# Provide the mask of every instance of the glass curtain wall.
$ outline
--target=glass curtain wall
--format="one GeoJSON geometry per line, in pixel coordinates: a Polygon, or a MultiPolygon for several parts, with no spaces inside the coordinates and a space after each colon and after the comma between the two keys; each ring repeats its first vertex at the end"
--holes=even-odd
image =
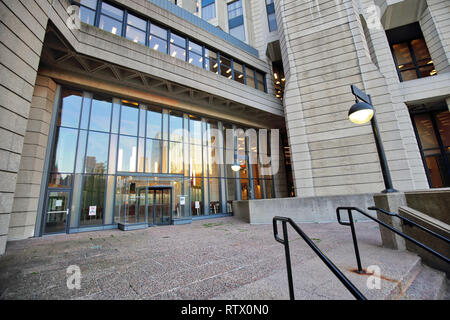
{"type": "Polygon", "coordinates": [[[167,215],[156,216],[151,208],[156,198],[150,195],[157,187],[170,190],[161,197],[170,197],[169,213],[172,218],[181,218],[228,213],[232,211],[231,204],[233,200],[272,198],[271,176],[261,176],[259,165],[249,162],[250,157],[257,158],[258,149],[246,147],[246,137],[226,137],[226,129],[233,130],[231,134],[237,135],[236,126],[212,119],[208,119],[166,108],[146,105],[138,102],[63,87],[56,125],[48,188],[71,189],[71,206],[70,229],[110,225],[121,223],[159,223],[155,219],[164,222],[167,215]],[[242,170],[239,174],[231,170],[232,159],[239,154],[242,170]],[[228,147],[227,138],[237,140],[228,147]]]}

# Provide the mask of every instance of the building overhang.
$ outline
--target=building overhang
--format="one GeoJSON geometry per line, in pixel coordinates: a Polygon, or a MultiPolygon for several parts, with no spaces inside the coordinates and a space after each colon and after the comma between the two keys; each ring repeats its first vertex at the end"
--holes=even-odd
{"type": "Polygon", "coordinates": [[[39,72],[56,80],[61,83],[101,92],[117,95],[121,97],[167,106],[188,112],[192,112],[202,115],[239,123],[247,126],[277,128],[284,126],[284,117],[282,111],[276,114],[259,109],[210,92],[204,91],[147,73],[103,60],[99,58],[78,53],[53,25],[49,24],[47,31],[40,62],[39,72]]]}

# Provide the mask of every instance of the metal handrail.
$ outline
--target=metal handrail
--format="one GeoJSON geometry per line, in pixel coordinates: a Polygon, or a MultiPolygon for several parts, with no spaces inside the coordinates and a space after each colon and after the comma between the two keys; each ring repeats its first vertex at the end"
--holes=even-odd
{"type": "Polygon", "coordinates": [[[372,210],[378,211],[387,215],[396,217],[406,222],[406,224],[409,224],[422,230],[434,236],[435,237],[440,239],[448,243],[450,243],[450,239],[443,236],[429,229],[424,227],[413,221],[407,218],[396,213],[390,212],[383,209],[372,206],[367,209],[372,210]]]}
{"type": "Polygon", "coordinates": [[[359,273],[363,273],[356,235],[354,224],[353,220],[352,211],[356,211],[383,226],[393,232],[408,240],[439,258],[445,262],[450,263],[450,259],[411,237],[376,218],[356,207],[339,207],[336,209],[337,219],[339,224],[351,227],[352,236],[357,264],[359,273]],[[340,211],[345,209],[348,213],[349,220],[348,222],[344,222],[341,220],[340,211]]]}
{"type": "Polygon", "coordinates": [[[314,243],[300,228],[292,219],[285,217],[279,217],[277,216],[273,218],[273,222],[274,236],[276,241],[284,245],[285,249],[286,260],[288,280],[290,300],[294,300],[295,298],[294,293],[290,255],[288,236],[287,227],[288,222],[293,228],[303,239],[319,257],[325,264],[333,273],[344,285],[356,299],[361,300],[368,300],[353,284],[337,267],[337,266],[332,263],[330,259],[325,256],[321,251],[314,243]],[[278,235],[278,226],[277,221],[281,221],[283,230],[283,240],[278,235]]]}

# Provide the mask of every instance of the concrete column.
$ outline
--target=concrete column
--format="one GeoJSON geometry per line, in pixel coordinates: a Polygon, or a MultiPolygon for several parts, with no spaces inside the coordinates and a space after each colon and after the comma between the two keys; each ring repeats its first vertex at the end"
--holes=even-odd
{"type": "Polygon", "coordinates": [[[8,240],[16,240],[28,238],[34,236],[40,189],[43,176],[45,156],[47,145],[53,106],[55,96],[56,84],[52,79],[38,75],[35,86],[23,145],[22,156],[20,160],[20,167],[17,178],[17,184],[15,190],[14,199],[9,228],[8,240]]]}
{"type": "MultiPolygon", "coordinates": [[[[375,194],[374,197],[375,206],[384,210],[393,212],[398,213],[398,208],[401,206],[406,206],[406,201],[405,194],[401,192],[395,193],[383,193],[375,194]]],[[[400,250],[406,250],[405,240],[391,231],[380,225],[380,230],[382,241],[383,246],[388,248],[400,250]]],[[[382,221],[399,230],[399,231],[403,231],[402,223],[399,219],[395,217],[391,217],[385,214],[377,213],[377,217],[382,221]]]]}
{"type": "Polygon", "coordinates": [[[423,24],[421,19],[421,24],[423,33],[431,54],[436,52],[435,56],[431,55],[438,73],[450,72],[450,26],[448,23],[448,18],[450,14],[450,1],[446,0],[426,0],[428,7],[424,14],[426,18],[427,12],[428,14],[430,22],[427,24],[423,24]],[[429,26],[430,24],[430,30],[434,35],[436,39],[430,45],[427,38],[428,28],[422,28],[429,26]]]}
{"type": "Polygon", "coordinates": [[[8,234],[16,182],[30,107],[35,82],[48,18],[47,13],[50,7],[50,1],[20,0],[14,1],[0,1],[0,57],[1,62],[0,67],[0,177],[0,256],[5,251],[8,234]]]}

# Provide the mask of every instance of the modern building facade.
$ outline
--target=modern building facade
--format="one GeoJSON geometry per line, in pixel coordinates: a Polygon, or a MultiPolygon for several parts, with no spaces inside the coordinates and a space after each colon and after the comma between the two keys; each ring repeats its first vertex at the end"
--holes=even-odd
{"type": "Polygon", "coordinates": [[[394,184],[400,191],[445,187],[450,186],[450,2],[446,0],[264,0],[78,0],[1,0],[0,5],[0,72],[0,252],[4,252],[7,241],[58,233],[69,233],[117,228],[125,230],[210,218],[233,214],[233,201],[296,197],[309,197],[376,193],[384,188],[374,139],[369,125],[357,126],[348,121],[347,113],[354,100],[349,87],[353,83],[372,96],[394,184]],[[267,155],[273,163],[253,161],[267,155]],[[240,165],[240,171],[232,171],[231,164],[240,165]],[[262,129],[276,129],[267,134],[262,129]]]}

